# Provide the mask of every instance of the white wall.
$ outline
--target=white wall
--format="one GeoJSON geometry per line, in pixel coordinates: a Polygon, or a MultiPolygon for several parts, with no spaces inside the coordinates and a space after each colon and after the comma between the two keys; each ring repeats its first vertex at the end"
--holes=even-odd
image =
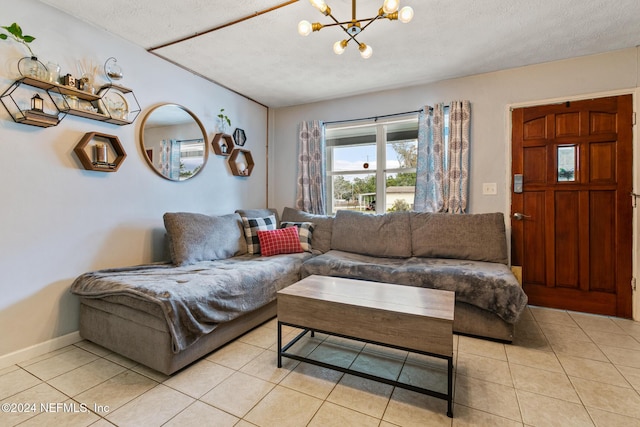
{"type": "Polygon", "coordinates": [[[295,200],[296,146],[297,124],[304,120],[322,120],[326,121],[350,119],[395,113],[420,109],[426,104],[462,99],[470,99],[472,105],[471,144],[470,212],[504,211],[508,205],[507,167],[510,154],[508,143],[510,136],[506,135],[509,116],[506,111],[507,105],[561,97],[569,97],[623,89],[632,90],[638,86],[637,49],[633,48],[605,54],[573,59],[444,81],[435,83],[292,107],[276,109],[272,115],[273,125],[270,152],[270,182],[269,203],[274,207],[292,206],[295,200]],[[494,182],[498,184],[498,194],[494,196],[482,196],[482,182],[494,182]]]}
{"type": "MultiPolygon", "coordinates": [[[[405,88],[275,110],[270,117],[270,140],[269,155],[270,169],[269,206],[280,209],[285,206],[294,206],[296,185],[296,143],[298,122],[305,120],[341,120],[389,114],[420,109],[423,105],[468,98],[472,105],[471,139],[470,212],[475,213],[502,211],[508,216],[510,209],[510,117],[509,106],[531,104],[549,100],[562,100],[606,95],[612,93],[635,93],[637,112],[640,74],[638,60],[640,48],[633,48],[609,53],[554,62],[405,88]],[[497,183],[498,194],[494,196],[482,196],[482,183],[497,183]]],[[[638,175],[639,153],[636,130],[634,141],[635,187],[640,190],[640,179],[638,175]]],[[[634,299],[635,319],[640,317],[637,295],[634,299]]],[[[638,276],[637,249],[634,254],[634,273],[638,276]]]]}
{"type": "MultiPolygon", "coordinates": [[[[175,66],[123,40],[112,36],[34,0],[0,0],[3,25],[19,22],[25,33],[35,36],[32,48],[43,62],[52,61],[62,65],[62,74],[77,74],[76,62],[93,63],[101,67],[107,58],[115,56],[125,75],[120,84],[132,88],[143,110],[134,124],[121,127],[68,115],[57,127],[44,129],[14,123],[4,109],[0,107],[0,335],[0,357],[78,330],[78,299],[69,293],[69,286],[78,274],[95,269],[130,265],[162,260],[164,256],[162,214],[168,211],[188,211],[222,215],[236,209],[266,206],[266,165],[267,109],[175,66]],[[153,172],[144,160],[138,137],[143,115],[151,106],[166,102],[182,104],[196,114],[204,124],[210,141],[215,131],[216,115],[222,107],[232,120],[233,127],[243,128],[247,135],[247,147],[257,163],[250,178],[232,177],[225,158],[209,152],[208,164],[198,176],[185,182],[170,182],[153,172]],[[128,155],[117,173],[85,172],[72,150],[86,132],[95,131],[118,136],[128,155]]],[[[0,40],[0,90],[4,91],[17,76],[16,62],[29,52],[16,42],[0,40]]]]}

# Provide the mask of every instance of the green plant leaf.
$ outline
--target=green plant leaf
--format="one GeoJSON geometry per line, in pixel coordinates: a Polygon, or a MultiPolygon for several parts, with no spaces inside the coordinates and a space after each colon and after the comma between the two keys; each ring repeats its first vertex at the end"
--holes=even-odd
{"type": "Polygon", "coordinates": [[[27,35],[23,36],[23,38],[24,42],[29,43],[33,41],[34,39],[35,41],[35,37],[28,35],[27,35]]]}
{"type": "Polygon", "coordinates": [[[0,34],[0,39],[5,40],[7,40],[8,36],[5,34],[0,34]]]}
{"type": "Polygon", "coordinates": [[[16,23],[14,22],[7,28],[8,27],[4,27],[13,35],[17,37],[22,39],[23,38],[22,34],[22,30],[20,26],[16,23]]]}

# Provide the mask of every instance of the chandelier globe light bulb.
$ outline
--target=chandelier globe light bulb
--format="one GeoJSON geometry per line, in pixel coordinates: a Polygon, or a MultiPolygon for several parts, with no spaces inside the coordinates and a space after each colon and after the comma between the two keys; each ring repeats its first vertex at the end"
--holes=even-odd
{"type": "Polygon", "coordinates": [[[300,35],[304,36],[308,36],[312,31],[312,25],[309,21],[303,20],[299,22],[298,27],[298,31],[300,35]]]}
{"type": "Polygon", "coordinates": [[[335,42],[333,46],[333,50],[335,54],[340,55],[344,53],[347,44],[347,40],[340,40],[336,42],[335,42]]]}
{"type": "Polygon", "coordinates": [[[359,47],[360,52],[361,56],[363,59],[367,59],[371,57],[372,55],[372,50],[371,46],[361,43],[359,47]]]}
{"type": "Polygon", "coordinates": [[[399,6],[399,0],[385,0],[382,7],[385,14],[388,14],[393,13],[397,11],[399,6]]]}
{"type": "Polygon", "coordinates": [[[327,5],[324,0],[310,0],[310,2],[312,5],[313,6],[320,11],[320,12],[325,13],[327,9],[327,5]]]}
{"type": "Polygon", "coordinates": [[[398,19],[403,23],[408,23],[412,20],[414,16],[414,12],[412,8],[410,6],[406,6],[399,10],[398,19]]]}

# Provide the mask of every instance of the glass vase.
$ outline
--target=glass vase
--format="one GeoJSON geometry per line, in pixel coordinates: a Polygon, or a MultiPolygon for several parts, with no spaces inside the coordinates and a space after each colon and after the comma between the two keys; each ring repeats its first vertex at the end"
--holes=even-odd
{"type": "Polygon", "coordinates": [[[51,83],[59,84],[59,80],[61,67],[57,64],[52,62],[48,62],[47,65],[48,72],[47,77],[48,75],[48,81],[51,83]]]}
{"type": "Polygon", "coordinates": [[[48,71],[47,67],[34,56],[21,58],[18,62],[18,70],[20,74],[24,77],[29,77],[41,80],[48,80],[48,71]]]}
{"type": "Polygon", "coordinates": [[[218,118],[218,133],[226,134],[226,122],[224,119],[218,118]]]}

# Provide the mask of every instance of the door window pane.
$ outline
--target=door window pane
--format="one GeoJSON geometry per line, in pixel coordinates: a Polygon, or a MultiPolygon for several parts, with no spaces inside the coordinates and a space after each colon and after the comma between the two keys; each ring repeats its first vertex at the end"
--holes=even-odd
{"type": "Polygon", "coordinates": [[[575,181],[576,157],[576,146],[559,146],[557,149],[557,178],[558,182],[570,182],[575,181]]]}

